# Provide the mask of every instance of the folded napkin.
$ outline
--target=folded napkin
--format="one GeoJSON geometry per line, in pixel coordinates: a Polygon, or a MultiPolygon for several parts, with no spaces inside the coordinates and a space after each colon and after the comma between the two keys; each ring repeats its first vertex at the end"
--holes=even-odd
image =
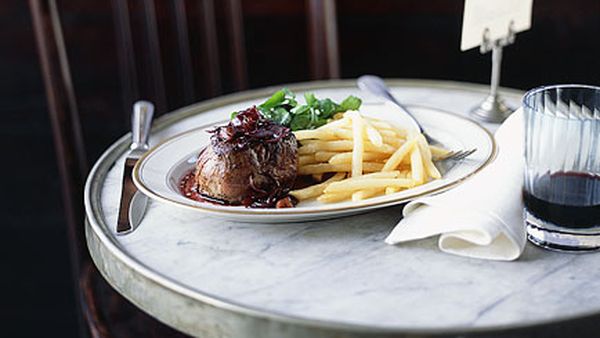
{"type": "Polygon", "coordinates": [[[524,164],[523,155],[523,117],[520,109],[509,117],[498,130],[495,136],[498,148],[498,154],[494,161],[478,173],[457,187],[441,194],[417,199],[406,205],[402,212],[404,217],[386,238],[386,243],[393,244],[420,239],[440,234],[438,245],[442,251],[463,256],[497,260],[515,260],[522,254],[526,241],[526,231],[523,222],[523,206],[521,194],[524,164]]]}

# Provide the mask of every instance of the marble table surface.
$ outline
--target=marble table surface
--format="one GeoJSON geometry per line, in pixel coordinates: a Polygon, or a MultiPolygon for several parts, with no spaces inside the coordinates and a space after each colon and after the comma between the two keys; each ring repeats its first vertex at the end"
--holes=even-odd
{"type": "MultiPolygon", "coordinates": [[[[543,323],[600,311],[600,254],[573,255],[545,251],[528,244],[523,256],[515,262],[499,262],[464,258],[442,253],[437,249],[436,238],[395,246],[386,245],[383,240],[401,218],[401,205],[356,216],[316,222],[279,224],[251,224],[230,222],[208,217],[201,213],[151,201],[142,225],[134,232],[123,237],[114,234],[122,171],[122,154],[127,144],[125,137],[106,153],[92,174],[86,193],[88,220],[87,228],[89,247],[95,262],[108,281],[135,304],[164,322],[187,333],[200,336],[235,335],[240,325],[231,323],[252,316],[271,323],[260,330],[262,336],[283,336],[289,332],[273,326],[277,322],[301,323],[310,327],[328,326],[349,331],[414,332],[442,332],[456,330],[481,330],[543,323]],[[217,314],[213,319],[202,306],[207,304],[217,314]]],[[[436,81],[395,81],[394,93],[402,102],[438,108],[463,115],[485,96],[485,86],[436,81]]],[[[251,94],[226,99],[230,101],[243,100],[220,107],[218,100],[208,106],[218,107],[196,115],[198,107],[182,109],[162,119],[152,137],[152,144],[195,126],[222,119],[234,110],[259,101],[251,94]]],[[[365,101],[378,101],[353,88],[313,90],[319,96],[341,97],[350,93],[362,96],[365,101]]],[[[518,107],[521,92],[504,90],[508,105],[518,107]]],[[[337,82],[339,86],[350,86],[351,82],[337,82]]],[[[485,125],[493,130],[496,125],[485,125]]]]}

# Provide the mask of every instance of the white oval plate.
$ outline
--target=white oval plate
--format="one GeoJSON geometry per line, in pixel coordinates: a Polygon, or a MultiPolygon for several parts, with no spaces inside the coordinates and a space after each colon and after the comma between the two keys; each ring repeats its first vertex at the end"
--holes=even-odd
{"type": "MultiPolygon", "coordinates": [[[[208,144],[210,136],[206,131],[214,126],[225,122],[215,123],[194,129],[175,136],[154,147],[139,160],[133,172],[133,180],[141,192],[156,200],[195,210],[228,220],[262,223],[295,222],[341,217],[364,212],[375,209],[405,203],[419,197],[440,192],[455,186],[487,165],[494,157],[496,150],[493,136],[481,126],[469,120],[453,114],[430,108],[418,106],[408,106],[422,124],[427,133],[444,144],[447,149],[478,149],[475,153],[462,161],[437,164],[443,174],[442,178],[414,188],[388,195],[380,196],[356,202],[350,201],[326,204],[314,200],[300,202],[295,208],[273,209],[248,208],[241,206],[224,206],[206,202],[199,202],[187,198],[180,193],[178,187],[181,178],[193,169],[197,155],[204,145],[208,144]]],[[[390,106],[383,104],[363,104],[360,111],[364,115],[377,117],[401,125],[403,118],[390,106]]]]}

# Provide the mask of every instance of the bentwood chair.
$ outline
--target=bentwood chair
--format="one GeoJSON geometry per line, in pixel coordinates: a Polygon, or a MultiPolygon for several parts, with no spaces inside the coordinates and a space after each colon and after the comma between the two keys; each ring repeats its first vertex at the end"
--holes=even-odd
{"type": "MultiPolygon", "coordinates": [[[[111,0],[116,46],[108,46],[117,50],[123,101],[122,115],[128,115],[133,102],[143,97],[155,103],[159,114],[195,101],[222,94],[224,81],[230,84],[230,89],[241,90],[248,88],[248,79],[242,0],[111,0]],[[224,22],[226,42],[219,44],[216,15],[224,22]],[[165,77],[166,59],[176,66],[175,76],[165,77]],[[198,33],[199,41],[193,41],[190,32],[198,33]],[[169,27],[168,32],[161,31],[161,27],[169,27]]],[[[30,9],[46,93],[60,176],[72,266],[73,276],[79,286],[77,297],[81,315],[82,335],[96,337],[174,337],[183,335],[161,324],[129,303],[106,284],[93,266],[85,246],[82,187],[91,162],[87,159],[85,138],[82,134],[81,119],[67,52],[69,41],[65,40],[61,23],[61,9],[57,0],[29,0],[30,9]]],[[[307,25],[306,29],[311,79],[339,78],[335,0],[305,0],[304,5],[307,25]]]]}

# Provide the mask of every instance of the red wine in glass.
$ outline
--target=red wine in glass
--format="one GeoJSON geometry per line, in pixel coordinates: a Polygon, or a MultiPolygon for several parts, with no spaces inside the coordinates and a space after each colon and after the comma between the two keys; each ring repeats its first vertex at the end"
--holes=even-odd
{"type": "Polygon", "coordinates": [[[525,207],[530,214],[541,220],[564,228],[581,229],[600,227],[600,175],[578,172],[558,172],[545,175],[537,179],[534,184],[535,194],[524,189],[523,194],[525,207]]]}

